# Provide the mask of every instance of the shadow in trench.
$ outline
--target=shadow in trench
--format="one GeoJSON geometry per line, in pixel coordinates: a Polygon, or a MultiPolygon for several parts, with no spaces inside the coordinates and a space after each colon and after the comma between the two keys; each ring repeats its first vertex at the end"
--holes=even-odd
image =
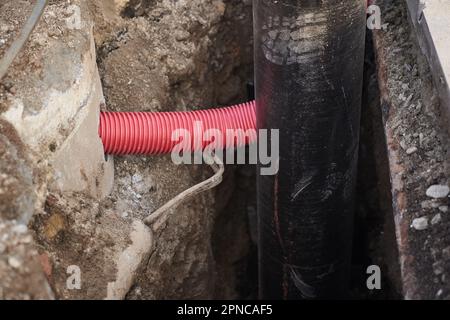
{"type": "Polygon", "coordinates": [[[401,299],[400,271],[392,206],[391,188],[389,174],[389,169],[381,111],[375,60],[372,41],[372,34],[368,31],[366,43],[365,70],[361,122],[361,136],[359,156],[357,188],[357,200],[356,205],[352,265],[352,299],[401,299]],[[381,289],[369,290],[367,284],[367,280],[373,273],[367,274],[367,268],[373,265],[379,266],[381,273],[381,289]]]}

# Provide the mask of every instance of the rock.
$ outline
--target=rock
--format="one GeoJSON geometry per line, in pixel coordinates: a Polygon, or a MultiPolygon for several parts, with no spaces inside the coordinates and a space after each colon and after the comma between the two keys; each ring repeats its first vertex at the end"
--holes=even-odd
{"type": "Polygon", "coordinates": [[[437,199],[442,198],[444,198],[448,196],[450,192],[450,188],[446,185],[435,185],[431,186],[427,189],[426,194],[429,197],[437,199]]]}
{"type": "Polygon", "coordinates": [[[184,41],[188,39],[191,35],[188,31],[184,30],[176,30],[174,34],[175,39],[178,41],[184,41]]]}
{"type": "Polygon", "coordinates": [[[446,213],[447,213],[449,208],[447,207],[449,206],[440,206],[439,209],[441,212],[446,213]]]}
{"type": "Polygon", "coordinates": [[[426,217],[420,217],[422,218],[418,218],[414,219],[411,225],[411,227],[415,229],[420,231],[423,230],[427,229],[428,225],[428,218],[426,217]]]}
{"type": "Polygon", "coordinates": [[[431,202],[431,206],[434,210],[435,209],[439,208],[439,203],[434,201],[431,202]]]}
{"type": "Polygon", "coordinates": [[[448,246],[442,250],[442,259],[445,261],[449,261],[450,259],[450,246],[448,246]]]}
{"type": "Polygon", "coordinates": [[[143,181],[143,179],[141,175],[139,174],[135,174],[131,177],[133,178],[131,179],[133,184],[138,184],[138,183],[143,181]]]}
{"type": "Polygon", "coordinates": [[[25,234],[28,230],[27,226],[24,224],[21,224],[14,226],[12,229],[13,232],[17,234],[25,234]]]}
{"type": "Polygon", "coordinates": [[[14,257],[9,257],[8,260],[9,265],[13,268],[16,269],[20,268],[22,264],[22,263],[18,258],[14,257]]]}
{"type": "Polygon", "coordinates": [[[440,223],[442,220],[442,218],[440,214],[437,214],[432,218],[431,223],[433,225],[440,223]]]}
{"type": "Polygon", "coordinates": [[[440,274],[444,273],[445,269],[445,267],[442,261],[438,261],[433,264],[433,270],[436,275],[440,275],[440,274]]]}
{"type": "Polygon", "coordinates": [[[432,208],[431,203],[431,201],[429,200],[425,200],[427,201],[422,201],[421,204],[421,208],[424,209],[430,209],[432,208]]]}
{"type": "Polygon", "coordinates": [[[442,258],[445,260],[450,260],[450,246],[448,246],[448,247],[442,250],[442,258]]]}
{"type": "Polygon", "coordinates": [[[134,283],[135,277],[138,277],[138,272],[141,267],[143,262],[148,260],[153,244],[153,236],[149,228],[141,222],[136,219],[133,223],[133,229],[130,235],[131,244],[122,252],[120,254],[117,261],[117,272],[115,281],[107,283],[107,295],[106,299],[111,300],[123,300],[134,283]]]}
{"type": "Polygon", "coordinates": [[[415,153],[419,150],[418,149],[417,147],[411,147],[407,149],[406,152],[409,156],[410,155],[415,153]]]}

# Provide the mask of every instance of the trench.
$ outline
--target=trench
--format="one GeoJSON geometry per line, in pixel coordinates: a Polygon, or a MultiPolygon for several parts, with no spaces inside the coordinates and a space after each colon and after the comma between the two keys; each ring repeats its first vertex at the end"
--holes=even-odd
{"type": "MultiPolygon", "coordinates": [[[[400,275],[392,209],[388,166],[376,72],[371,33],[367,32],[363,95],[358,173],[356,210],[355,214],[350,299],[401,299],[400,275]],[[382,290],[368,290],[366,283],[368,275],[367,268],[372,265],[378,265],[382,271],[382,290]]],[[[256,299],[258,294],[257,237],[256,208],[256,166],[247,165],[227,166],[223,183],[213,191],[214,200],[210,203],[215,211],[211,236],[211,245],[214,268],[213,284],[211,297],[219,299],[256,299]]],[[[221,25],[212,45],[210,55],[215,58],[221,56],[224,45],[232,41],[238,41],[241,49],[252,43],[248,7],[245,23],[230,26],[227,20],[221,25]]],[[[230,71],[230,76],[241,79],[238,95],[219,97],[219,103],[229,104],[252,98],[253,52],[243,50],[241,54],[242,64],[230,71]]],[[[123,10],[123,16],[128,19],[145,16],[152,1],[135,1],[123,10]]],[[[119,158],[116,165],[116,171],[130,171],[129,163],[137,163],[129,158],[119,158]]],[[[100,48],[100,59],[114,51],[117,46],[108,42],[100,48]]],[[[242,9],[236,1],[229,1],[226,14],[231,15],[242,9]]],[[[134,288],[127,298],[136,298],[133,292],[134,288]]],[[[106,65],[100,60],[100,71],[106,65]]],[[[176,88],[182,88],[186,84],[178,83],[176,88]]],[[[177,182],[168,180],[164,182],[170,185],[177,182]]],[[[221,89],[214,88],[217,94],[221,89]]],[[[102,73],[108,73],[104,68],[102,73]]],[[[214,76],[220,81],[220,76],[214,76]]],[[[122,37],[122,32],[117,37],[122,37]]]]}
{"type": "Polygon", "coordinates": [[[372,33],[368,32],[366,36],[366,45],[361,122],[359,157],[357,185],[357,192],[353,246],[351,287],[353,298],[374,299],[401,299],[402,290],[400,282],[400,271],[394,221],[388,159],[384,133],[376,66],[373,45],[372,33]],[[381,290],[368,290],[366,282],[368,277],[367,268],[373,265],[379,266],[382,273],[381,290]]]}
{"type": "MultiPolygon", "coordinates": [[[[118,111],[162,111],[196,105],[209,106],[230,104],[252,99],[253,64],[251,7],[248,1],[227,0],[222,17],[212,21],[209,30],[196,21],[187,26],[193,39],[182,40],[187,36],[180,32],[173,48],[169,47],[167,51],[181,50],[173,69],[168,71],[164,68],[173,57],[153,55],[146,40],[147,32],[157,33],[168,26],[160,25],[168,13],[151,0],[135,0],[124,8],[121,15],[125,22],[117,28],[99,22],[96,36],[99,68],[108,109],[118,111]],[[182,47],[184,42],[206,48],[190,60],[191,49],[182,47]]],[[[223,184],[215,189],[184,206],[163,231],[156,235],[157,246],[125,298],[131,299],[166,299],[185,298],[254,299],[258,297],[256,198],[256,167],[251,165],[227,166],[223,184]]],[[[401,299],[400,275],[392,209],[391,189],[375,63],[370,32],[367,37],[362,110],[357,192],[353,246],[351,299],[401,299]],[[366,288],[367,268],[371,265],[379,265],[382,271],[382,290],[371,291],[366,288]]],[[[116,157],[115,162],[116,181],[112,195],[100,203],[83,195],[75,199],[80,212],[92,212],[93,221],[110,210],[120,211],[123,219],[140,219],[175,195],[210,174],[208,168],[199,166],[174,168],[169,157],[116,157]],[[101,208],[96,212],[94,204],[101,208]]],[[[62,231],[58,236],[55,251],[67,251],[68,261],[79,259],[78,253],[70,254],[72,249],[64,247],[71,241],[70,233],[62,231]]],[[[98,288],[82,297],[100,297],[104,283],[99,281],[98,288]]],[[[72,241],[88,247],[84,237],[77,235],[72,241]]],[[[70,211],[68,207],[57,211],[57,216],[65,210],[70,211]]],[[[106,239],[104,243],[111,247],[112,240],[106,239]]],[[[96,279],[98,273],[94,270],[92,279],[96,279]]],[[[48,214],[54,209],[46,208],[48,214]]],[[[95,260],[94,267],[101,264],[95,260]]],[[[195,3],[205,5],[200,0],[195,3]]]]}
{"type": "MultiPolygon", "coordinates": [[[[387,156],[380,101],[380,97],[373,46],[372,33],[368,32],[366,38],[366,45],[360,139],[356,203],[355,210],[352,262],[350,299],[367,299],[371,300],[392,299],[402,299],[402,292],[400,270],[392,207],[391,185],[389,175],[389,166],[387,156]],[[379,266],[381,271],[381,290],[371,290],[367,289],[368,267],[374,265],[379,266]]],[[[241,223],[249,235],[245,237],[248,242],[239,244],[249,253],[235,262],[238,275],[238,294],[241,299],[253,299],[258,297],[258,280],[256,226],[256,196],[248,196],[256,194],[256,167],[248,165],[234,169],[233,174],[236,181],[236,185],[229,203],[216,222],[214,248],[220,268],[222,252],[239,252],[232,246],[227,246],[229,235],[223,232],[231,220],[241,219],[241,223]]]]}

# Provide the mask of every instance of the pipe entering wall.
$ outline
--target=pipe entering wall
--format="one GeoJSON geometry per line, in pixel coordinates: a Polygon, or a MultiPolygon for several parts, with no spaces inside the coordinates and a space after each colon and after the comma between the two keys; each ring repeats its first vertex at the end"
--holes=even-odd
{"type": "Polygon", "coordinates": [[[195,136],[199,136],[208,130],[215,129],[219,130],[223,137],[223,141],[213,141],[216,147],[231,148],[238,147],[256,141],[255,127],[256,129],[255,102],[250,102],[224,108],[203,110],[187,112],[101,112],[100,118],[99,133],[105,149],[105,153],[117,155],[132,154],[145,154],[152,155],[170,153],[181,137],[184,130],[190,138],[184,151],[197,151],[204,148],[212,142],[203,141],[197,146],[195,136]],[[239,130],[242,135],[242,139],[227,139],[227,130],[239,130]]]}
{"type": "Polygon", "coordinates": [[[259,255],[260,299],[300,299],[341,298],[346,296],[349,283],[353,213],[359,134],[365,36],[365,0],[338,1],[300,0],[288,0],[276,1],[261,0],[254,2],[255,71],[257,111],[257,128],[280,129],[280,148],[279,173],[275,176],[258,176],[259,255]]]}

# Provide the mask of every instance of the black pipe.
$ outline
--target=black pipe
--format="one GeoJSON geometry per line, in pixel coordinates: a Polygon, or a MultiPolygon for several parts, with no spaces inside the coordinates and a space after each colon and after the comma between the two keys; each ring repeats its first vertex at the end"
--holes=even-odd
{"type": "Polygon", "coordinates": [[[265,299],[301,299],[346,298],[349,281],[355,188],[359,133],[365,35],[365,0],[255,0],[254,4],[257,123],[259,129],[280,129],[280,148],[279,171],[277,175],[258,177],[259,256],[260,298],[265,299]]]}

